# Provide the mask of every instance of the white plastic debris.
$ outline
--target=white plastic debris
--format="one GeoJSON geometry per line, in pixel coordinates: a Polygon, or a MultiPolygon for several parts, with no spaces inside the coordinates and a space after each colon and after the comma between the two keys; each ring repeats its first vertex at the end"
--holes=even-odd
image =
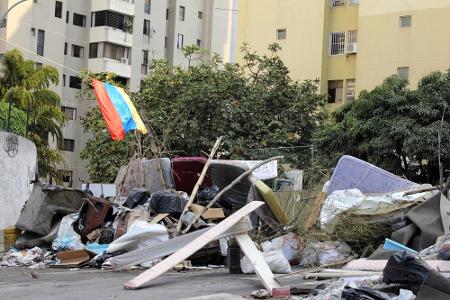
{"type": "MultiPolygon", "coordinates": [[[[273,273],[278,274],[287,274],[292,272],[291,266],[281,250],[274,250],[276,251],[264,252],[262,254],[269,267],[273,273]]],[[[248,257],[244,256],[240,262],[242,272],[245,274],[255,273],[253,265],[248,257]]]]}
{"type": "Polygon", "coordinates": [[[169,238],[168,232],[164,226],[159,224],[150,224],[144,221],[136,220],[126,233],[111,243],[108,248],[108,252],[111,253],[119,251],[130,251],[145,248],[158,243],[168,240],[169,238]]]}
{"type": "Polygon", "coordinates": [[[73,228],[73,224],[78,218],[78,213],[73,213],[75,214],[70,214],[63,217],[59,226],[57,236],[52,243],[52,249],[59,251],[68,250],[80,250],[84,249],[84,244],[82,243],[80,235],[75,232],[73,228]]]}
{"type": "Polygon", "coordinates": [[[264,252],[268,252],[276,250],[281,250],[288,261],[292,261],[299,258],[300,248],[301,250],[299,241],[293,233],[289,233],[266,242],[261,243],[261,246],[264,252]]]}
{"type": "Polygon", "coordinates": [[[44,254],[43,250],[38,247],[34,247],[34,248],[21,251],[14,249],[9,250],[3,257],[1,264],[1,266],[15,267],[16,266],[26,266],[37,265],[41,266],[40,264],[44,259],[44,254]]]}

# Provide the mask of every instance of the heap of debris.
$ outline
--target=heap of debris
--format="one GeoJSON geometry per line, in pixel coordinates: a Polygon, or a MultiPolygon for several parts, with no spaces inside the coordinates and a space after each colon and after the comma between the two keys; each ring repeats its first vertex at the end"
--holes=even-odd
{"type": "Polygon", "coordinates": [[[435,188],[406,180],[361,160],[344,155],[335,168],[332,176],[310,207],[309,216],[303,225],[305,232],[318,226],[327,238],[319,240],[297,235],[288,216],[288,211],[280,203],[280,199],[263,180],[276,177],[277,164],[268,165],[283,157],[276,157],[260,162],[213,160],[219,140],[208,158],[199,157],[143,159],[134,158],[119,170],[112,193],[109,186],[91,184],[80,190],[40,184],[35,184],[33,193],[25,205],[16,226],[20,233],[14,247],[3,257],[2,266],[59,267],[98,267],[116,271],[139,267],[150,269],[124,284],[124,288],[137,289],[170,269],[206,269],[227,266],[231,273],[257,273],[265,289],[252,292],[253,297],[286,297],[293,294],[299,299],[411,299],[448,299],[450,295],[450,201],[435,188]],[[251,238],[256,237],[260,243],[253,242],[251,238]]]}

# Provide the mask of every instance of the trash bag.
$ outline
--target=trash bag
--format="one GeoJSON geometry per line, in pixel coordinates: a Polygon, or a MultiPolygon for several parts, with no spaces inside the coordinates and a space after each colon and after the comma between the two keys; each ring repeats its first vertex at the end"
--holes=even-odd
{"type": "MultiPolygon", "coordinates": [[[[291,266],[281,250],[274,250],[276,251],[264,252],[262,254],[269,267],[273,273],[278,274],[287,274],[292,272],[291,266]]],[[[244,274],[249,274],[255,272],[253,265],[248,257],[244,256],[241,260],[241,269],[244,274]]]]}
{"type": "Polygon", "coordinates": [[[450,280],[445,277],[437,271],[428,266],[424,260],[419,259],[403,250],[402,252],[397,252],[390,257],[383,271],[383,280],[388,284],[393,283],[405,285],[407,289],[412,291],[417,295],[417,299],[450,299],[450,280]]]}
{"type": "Polygon", "coordinates": [[[344,242],[337,242],[328,241],[324,242],[311,242],[303,249],[302,254],[302,258],[299,264],[305,266],[312,265],[326,265],[342,261],[346,259],[352,255],[352,251],[350,247],[344,242]]]}
{"type": "Polygon", "coordinates": [[[128,194],[127,199],[123,206],[127,207],[131,209],[135,208],[136,206],[146,204],[150,196],[150,193],[144,188],[133,188],[128,194]]]}
{"type": "Polygon", "coordinates": [[[187,194],[182,192],[172,193],[174,192],[156,192],[151,196],[150,201],[150,209],[157,213],[181,214],[187,202],[187,194]]]}
{"type": "Polygon", "coordinates": [[[213,186],[211,187],[200,187],[198,192],[197,195],[197,204],[204,206],[208,205],[210,201],[214,199],[214,197],[219,193],[219,189],[217,186],[213,186]]]}
{"type": "Polygon", "coordinates": [[[61,221],[58,231],[57,236],[52,244],[52,249],[56,251],[73,250],[80,250],[84,249],[84,244],[82,243],[80,235],[75,232],[73,228],[73,224],[78,218],[78,213],[74,213],[66,216],[61,221]]]}
{"type": "Polygon", "coordinates": [[[300,244],[298,239],[292,232],[287,234],[265,242],[261,243],[262,248],[264,252],[267,252],[275,250],[281,250],[286,258],[290,262],[298,262],[300,251],[300,244]]]}

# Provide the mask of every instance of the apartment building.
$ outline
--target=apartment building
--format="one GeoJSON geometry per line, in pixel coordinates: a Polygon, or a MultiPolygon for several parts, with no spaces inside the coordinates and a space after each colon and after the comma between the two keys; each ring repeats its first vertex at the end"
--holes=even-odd
{"type": "MultiPolygon", "coordinates": [[[[254,51],[265,52],[268,44],[275,42],[279,43],[283,49],[280,55],[290,69],[292,77],[299,80],[320,78],[320,91],[328,96],[331,110],[348,101],[353,101],[360,91],[371,89],[380,84],[385,78],[395,73],[408,78],[413,89],[421,78],[432,71],[439,70],[444,71],[450,68],[450,1],[445,0],[284,0],[240,0],[238,8],[238,47],[246,41],[254,51]]],[[[237,52],[237,61],[243,60],[237,52]]]]}
{"type": "MultiPolygon", "coordinates": [[[[133,91],[138,90],[141,80],[151,72],[151,58],[167,59],[169,64],[187,67],[187,62],[180,51],[184,45],[196,44],[212,53],[220,53],[226,62],[233,60],[235,50],[236,0],[231,0],[61,0],[28,0],[15,6],[9,14],[4,28],[0,28],[0,55],[14,48],[20,49],[26,58],[34,60],[37,68],[42,64],[48,64],[57,68],[61,76],[59,85],[52,88],[62,97],[62,110],[68,118],[64,131],[63,149],[67,165],[61,168],[65,172],[64,182],[75,187],[80,187],[80,180],[89,180],[85,167],[86,162],[82,161],[79,155],[89,137],[83,130],[80,119],[89,109],[96,105],[95,101],[82,100],[80,96],[81,84],[78,71],[87,69],[93,72],[113,72],[117,74],[120,81],[133,91]]],[[[0,5],[0,16],[6,11],[20,0],[1,0],[0,5]]]]}

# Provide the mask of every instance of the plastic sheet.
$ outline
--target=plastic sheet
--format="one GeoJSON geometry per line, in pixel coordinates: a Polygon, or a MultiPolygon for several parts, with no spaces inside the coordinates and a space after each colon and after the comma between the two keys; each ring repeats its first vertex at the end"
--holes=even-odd
{"type": "Polygon", "coordinates": [[[147,222],[143,221],[136,220],[127,232],[119,238],[111,243],[108,248],[109,253],[119,252],[117,251],[125,252],[140,249],[168,240],[169,236],[166,229],[163,225],[157,224],[148,224],[147,222]]]}
{"type": "Polygon", "coordinates": [[[292,233],[290,233],[262,243],[261,246],[264,252],[267,252],[277,250],[281,250],[288,261],[293,261],[297,260],[297,264],[299,259],[300,251],[300,244],[298,238],[292,233]]]}
{"type": "MultiPolygon", "coordinates": [[[[292,272],[291,266],[281,250],[274,250],[276,251],[264,252],[262,254],[265,260],[269,266],[272,272],[276,274],[287,274],[292,272]]],[[[241,260],[241,268],[243,273],[246,274],[254,273],[255,272],[252,264],[247,256],[244,256],[241,260]]]]}
{"type": "Polygon", "coordinates": [[[352,255],[352,251],[350,247],[344,242],[337,242],[328,241],[324,242],[311,242],[303,249],[302,254],[302,258],[299,264],[305,266],[318,265],[327,265],[332,263],[339,262],[344,260],[352,255]]]}
{"type": "Polygon", "coordinates": [[[70,250],[79,250],[84,249],[84,244],[82,243],[80,235],[75,232],[72,225],[78,218],[78,214],[76,212],[75,214],[71,214],[64,217],[61,222],[58,231],[57,236],[52,244],[52,249],[59,251],[70,250]]]}

